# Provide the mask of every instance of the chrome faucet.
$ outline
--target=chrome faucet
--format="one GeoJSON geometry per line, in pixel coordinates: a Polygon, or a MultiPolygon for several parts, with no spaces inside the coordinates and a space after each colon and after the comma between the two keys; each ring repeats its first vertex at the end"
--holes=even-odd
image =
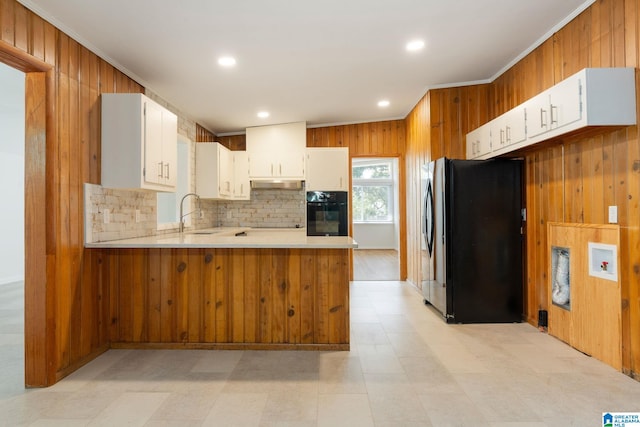
{"type": "Polygon", "coordinates": [[[180,216],[179,231],[181,234],[184,230],[184,218],[188,215],[196,211],[192,211],[185,214],[183,214],[183,204],[185,200],[188,196],[194,196],[196,199],[198,203],[197,211],[200,212],[201,209],[200,204],[200,196],[195,193],[186,193],[182,198],[180,204],[180,216]]]}

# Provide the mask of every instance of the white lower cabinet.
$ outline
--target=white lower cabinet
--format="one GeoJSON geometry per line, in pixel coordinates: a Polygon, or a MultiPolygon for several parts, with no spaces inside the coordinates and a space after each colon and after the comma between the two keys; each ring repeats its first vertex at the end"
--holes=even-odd
{"type": "Polygon", "coordinates": [[[210,199],[232,199],[234,190],[234,173],[232,152],[220,144],[214,142],[212,143],[196,143],[196,192],[201,198],[210,199]]]}
{"type": "Polygon", "coordinates": [[[337,147],[335,148],[317,148],[307,148],[307,170],[305,187],[307,191],[349,191],[349,153],[348,148],[337,147]]]}

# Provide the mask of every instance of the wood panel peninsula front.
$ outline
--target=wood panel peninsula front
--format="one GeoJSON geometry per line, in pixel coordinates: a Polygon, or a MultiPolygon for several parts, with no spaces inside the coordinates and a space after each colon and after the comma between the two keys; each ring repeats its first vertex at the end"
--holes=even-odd
{"type": "Polygon", "coordinates": [[[109,325],[111,348],[186,348],[349,350],[349,306],[350,250],[358,245],[349,237],[308,237],[304,230],[286,229],[257,229],[237,228],[200,230],[188,233],[155,236],[85,244],[89,248],[100,252],[98,264],[104,296],[109,298],[109,311],[100,317],[109,325]]]}

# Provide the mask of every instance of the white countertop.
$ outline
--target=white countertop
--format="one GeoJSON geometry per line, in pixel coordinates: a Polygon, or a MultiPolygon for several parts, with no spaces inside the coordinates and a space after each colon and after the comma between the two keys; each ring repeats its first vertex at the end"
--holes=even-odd
{"type": "Polygon", "coordinates": [[[91,243],[85,243],[85,247],[90,248],[304,248],[357,248],[357,243],[349,236],[306,236],[306,229],[256,229],[243,227],[241,228],[215,228],[160,235],[91,243]],[[247,235],[236,236],[237,233],[243,233],[247,235]]]}

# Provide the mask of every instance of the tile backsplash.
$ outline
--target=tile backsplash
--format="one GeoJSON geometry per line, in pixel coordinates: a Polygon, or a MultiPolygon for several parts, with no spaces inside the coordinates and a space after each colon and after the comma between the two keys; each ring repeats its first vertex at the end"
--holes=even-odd
{"type": "Polygon", "coordinates": [[[262,189],[258,190],[251,190],[251,201],[218,201],[218,225],[228,227],[272,227],[276,228],[283,227],[291,228],[297,225],[306,226],[305,212],[306,204],[304,190],[262,189]]]}
{"type": "MultiPolygon", "coordinates": [[[[157,198],[155,192],[140,190],[128,190],[105,188],[99,185],[85,184],[85,242],[99,242],[177,232],[176,229],[157,231],[157,198]],[[109,210],[109,223],[104,223],[105,209],[109,210]],[[139,211],[138,218],[136,223],[136,211],[139,211]]],[[[200,200],[204,218],[192,214],[192,229],[216,227],[291,227],[306,225],[305,214],[305,190],[296,191],[272,189],[274,190],[252,190],[250,201],[230,201],[200,200]]],[[[195,209],[195,205],[191,197],[189,211],[195,209]]]]}

